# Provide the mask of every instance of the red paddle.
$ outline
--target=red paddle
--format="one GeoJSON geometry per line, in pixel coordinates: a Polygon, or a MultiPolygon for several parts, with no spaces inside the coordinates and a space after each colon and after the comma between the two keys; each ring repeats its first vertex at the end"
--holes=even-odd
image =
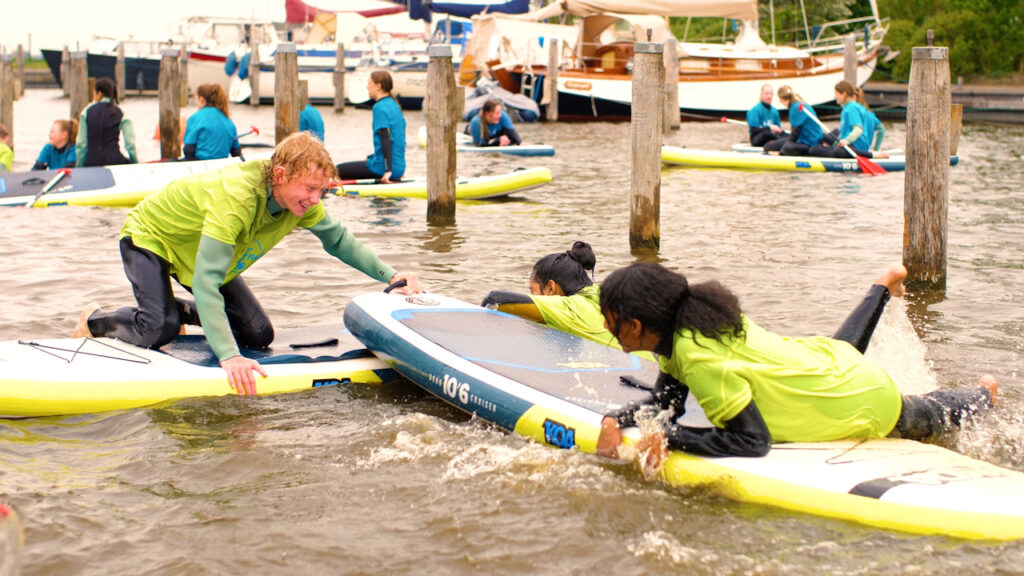
{"type": "MultiPolygon", "coordinates": [[[[841,145],[847,152],[856,159],[861,172],[873,175],[879,175],[886,174],[886,170],[879,165],[867,158],[859,155],[846,145],[841,145]]],[[[806,113],[812,119],[820,126],[825,134],[828,130],[822,122],[812,113],[806,113]]],[[[802,102],[799,106],[799,110],[804,111],[804,106],[802,102]]]]}

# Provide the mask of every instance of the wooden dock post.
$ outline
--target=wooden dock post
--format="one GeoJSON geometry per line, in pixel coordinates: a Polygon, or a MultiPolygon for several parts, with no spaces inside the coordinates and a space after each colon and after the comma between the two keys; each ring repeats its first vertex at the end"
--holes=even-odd
{"type": "Polygon", "coordinates": [[[561,39],[556,36],[546,38],[549,44],[549,51],[547,67],[547,75],[544,81],[544,90],[547,96],[548,100],[546,111],[546,120],[554,122],[558,122],[558,82],[560,59],[561,39]]]}
{"type": "Polygon", "coordinates": [[[70,103],[69,117],[77,120],[81,112],[92,100],[92,93],[87,72],[87,53],[83,51],[75,51],[70,53],[67,76],[64,80],[64,84],[68,91],[70,103]]]}
{"type": "Polygon", "coordinates": [[[663,121],[663,134],[669,134],[671,130],[679,130],[681,123],[681,117],[679,99],[679,73],[678,42],[676,38],[670,36],[664,46],[665,90],[663,121]]]}
{"type": "Polygon", "coordinates": [[[944,292],[946,287],[947,236],[951,101],[951,86],[948,47],[932,47],[933,32],[929,29],[927,47],[913,47],[908,99],[906,129],[907,133],[904,211],[905,220],[903,262],[908,270],[907,287],[916,291],[944,292]]]}
{"type": "Polygon", "coordinates": [[[962,104],[952,103],[951,106],[950,144],[950,148],[949,152],[950,156],[956,156],[958,152],[958,145],[962,130],[963,108],[962,104]]]}
{"type": "Polygon", "coordinates": [[[0,123],[6,127],[11,137],[7,144],[13,149],[14,147],[14,124],[13,103],[15,99],[15,75],[12,60],[12,55],[5,52],[0,54],[0,123]]]}
{"type": "Polygon", "coordinates": [[[635,45],[632,91],[631,129],[632,135],[632,171],[630,205],[630,245],[632,250],[651,249],[657,251],[660,246],[660,220],[661,152],[664,103],[664,83],[665,75],[662,44],[638,41],[635,45]]]}
{"type": "Polygon", "coordinates": [[[178,58],[179,50],[172,48],[163,48],[161,52],[161,58],[159,74],[159,123],[161,159],[177,159],[181,154],[180,119],[180,79],[178,67],[178,58]]]}
{"type": "Polygon", "coordinates": [[[126,87],[125,55],[123,42],[118,43],[114,72],[115,87],[117,96],[119,101],[123,100],[127,96],[126,87]]]}
{"type": "Polygon", "coordinates": [[[344,113],[345,109],[345,55],[344,44],[338,41],[337,46],[336,62],[332,77],[334,88],[334,111],[340,113],[344,113]]]}
{"type": "Polygon", "coordinates": [[[188,41],[182,44],[179,59],[179,75],[180,97],[180,106],[183,107],[187,106],[190,98],[188,79],[188,71],[190,56],[188,45],[188,41]]]}
{"type": "Polygon", "coordinates": [[[17,65],[15,92],[15,100],[20,99],[20,97],[24,95],[25,83],[25,52],[22,45],[18,44],[16,53],[17,65]]]}
{"type": "Polygon", "coordinates": [[[59,70],[60,77],[59,82],[62,89],[62,97],[69,97],[69,82],[70,50],[66,44],[62,53],[62,58],[59,70]]]}
{"type": "Polygon", "coordinates": [[[427,185],[428,193],[427,220],[432,224],[448,224],[455,222],[455,184],[457,168],[455,142],[455,134],[457,118],[456,84],[452,62],[452,50],[450,45],[433,45],[428,48],[429,60],[427,78],[425,107],[427,119],[427,185]]]}
{"type": "Polygon", "coordinates": [[[844,37],[844,79],[852,84],[856,87],[858,87],[857,77],[858,61],[856,45],[856,38],[854,34],[849,34],[844,37]]]}
{"type": "Polygon", "coordinates": [[[288,136],[298,131],[300,107],[299,96],[299,88],[296,43],[282,43],[277,45],[275,60],[275,88],[274,92],[275,122],[275,142],[279,143],[288,136]]]}
{"type": "Polygon", "coordinates": [[[251,91],[250,102],[251,106],[260,106],[259,76],[260,74],[259,49],[259,41],[257,38],[257,30],[254,21],[250,26],[250,49],[249,78],[251,91]]]}

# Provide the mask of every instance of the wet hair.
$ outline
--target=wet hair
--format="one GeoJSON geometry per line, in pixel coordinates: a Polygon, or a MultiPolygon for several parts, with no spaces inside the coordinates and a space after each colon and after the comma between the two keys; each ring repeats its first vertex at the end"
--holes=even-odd
{"type": "Polygon", "coordinates": [[[841,80],[834,87],[835,91],[841,93],[845,94],[849,97],[856,99],[857,92],[857,88],[850,82],[846,80],[841,80]]]}
{"type": "Polygon", "coordinates": [[[78,121],[73,119],[59,119],[54,122],[60,129],[62,131],[68,134],[68,142],[72,143],[76,142],[78,129],[78,121]]]}
{"type": "Polygon", "coordinates": [[[777,95],[781,100],[785,100],[789,102],[805,102],[797,93],[795,93],[789,85],[782,85],[777,91],[777,95]]]}
{"type": "Polygon", "coordinates": [[[110,99],[110,103],[108,105],[109,111],[109,115],[113,116],[118,103],[116,87],[115,86],[113,80],[108,77],[101,77],[96,80],[94,87],[94,92],[100,94],[105,97],[110,99]]]}
{"type": "Polygon", "coordinates": [[[614,319],[614,325],[610,327],[613,334],[618,335],[622,325],[636,319],[647,330],[660,335],[663,341],[682,329],[691,329],[695,343],[697,333],[721,341],[724,336],[731,335],[738,338],[743,335],[743,319],[738,297],[716,280],[690,286],[684,275],[672,271],[657,263],[635,263],[610,274],[601,284],[600,303],[602,312],[608,320],[614,319]]]}
{"type": "Polygon", "coordinates": [[[333,178],[337,177],[336,167],[320,140],[308,132],[295,132],[277,144],[270,161],[266,166],[263,176],[265,183],[270,187],[274,182],[274,169],[279,166],[285,167],[285,179],[289,181],[304,175],[309,171],[322,170],[326,177],[333,178]]]}
{"type": "Polygon", "coordinates": [[[206,105],[216,108],[222,112],[225,117],[230,117],[229,110],[229,101],[226,93],[221,85],[214,83],[207,83],[199,86],[197,90],[197,95],[201,97],[206,101],[206,105]]]}
{"type": "Polygon", "coordinates": [[[586,242],[576,241],[568,251],[546,255],[536,262],[531,273],[531,280],[543,286],[551,279],[561,288],[565,295],[570,296],[593,284],[593,280],[588,272],[593,273],[596,263],[596,258],[590,245],[586,242]]]}
{"type": "Polygon", "coordinates": [[[388,95],[391,95],[393,88],[393,81],[389,72],[385,70],[375,70],[369,75],[372,81],[380,86],[383,91],[388,95]]]}
{"type": "Polygon", "coordinates": [[[502,106],[501,101],[495,98],[492,98],[485,101],[481,109],[481,114],[486,114],[490,113],[497,107],[502,106]]]}

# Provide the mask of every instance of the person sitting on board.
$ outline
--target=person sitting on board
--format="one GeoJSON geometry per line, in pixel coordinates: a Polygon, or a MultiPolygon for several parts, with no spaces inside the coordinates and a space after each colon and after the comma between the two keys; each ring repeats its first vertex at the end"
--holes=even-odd
{"type": "Polygon", "coordinates": [[[187,161],[222,159],[231,156],[241,157],[241,149],[235,124],[230,120],[229,101],[226,93],[221,85],[214,83],[207,83],[199,86],[196,93],[199,109],[187,119],[183,141],[183,159],[187,161]]]}
{"type": "Polygon", "coordinates": [[[258,362],[242,356],[238,348],[267,348],[275,337],[269,318],[240,275],[296,227],[312,231],[328,253],[370,277],[383,282],[407,281],[401,292],[414,293],[422,291],[416,274],[395,272],[326,212],[320,201],[323,189],[329,188],[336,169],[323,145],[310,133],[298,132],[278,143],[271,159],[243,162],[181,178],[140,202],[127,216],[119,242],[124,267],[138,305],[104,312],[92,303],[81,314],[73,337],[113,337],[142,347],[157,348],[177,337],[183,325],[201,325],[209,344],[227,374],[230,384],[240,395],[258,392],[253,372],[267,376],[258,362]],[[175,298],[171,285],[171,277],[195,296],[194,302],[175,298]]]}
{"type": "MultiPolygon", "coordinates": [[[[887,158],[888,154],[884,152],[872,153],[870,149],[874,141],[875,121],[872,116],[856,99],[857,89],[849,81],[843,80],[835,85],[835,99],[842,107],[838,141],[834,141],[832,145],[822,143],[814,146],[808,151],[808,155],[818,157],[851,158],[847,148],[859,155],[868,158],[887,158]]],[[[833,140],[830,136],[827,140],[833,140]]]]}
{"type": "Polygon", "coordinates": [[[761,91],[761,100],[746,113],[746,121],[749,127],[750,142],[751,146],[762,146],[766,143],[786,136],[781,127],[781,119],[778,111],[772,104],[774,96],[774,90],[771,84],[764,84],[761,91]]]}
{"type": "Polygon", "coordinates": [[[13,165],[13,150],[9,145],[10,137],[10,133],[6,125],[0,124],[0,173],[5,172],[11,172],[13,165]]]}
{"type": "Polygon", "coordinates": [[[310,104],[307,97],[299,117],[299,131],[309,131],[316,136],[321,142],[325,142],[325,127],[323,118],[317,109],[310,104]]]}
{"type": "Polygon", "coordinates": [[[484,102],[479,114],[475,115],[466,128],[466,133],[470,135],[475,146],[505,146],[521,144],[522,140],[515,128],[511,119],[504,110],[500,100],[493,98],[484,102]],[[486,134],[483,128],[486,123],[486,134]]]}
{"type": "Polygon", "coordinates": [[[371,98],[375,100],[372,110],[372,124],[374,147],[374,152],[364,160],[345,162],[337,165],[338,177],[346,180],[375,179],[385,183],[400,181],[406,168],[405,157],[406,140],[405,135],[406,123],[399,105],[392,94],[393,81],[389,72],[385,70],[377,70],[372,72],[367,84],[367,90],[371,98]]]}
{"type": "Polygon", "coordinates": [[[647,404],[674,410],[673,418],[681,416],[686,396],[692,391],[714,428],[694,428],[671,424],[666,431],[644,437],[639,449],[650,450],[647,465],[658,468],[667,438],[667,448],[714,456],[764,456],[774,442],[806,442],[896,436],[918,440],[946,431],[995,401],[997,382],[986,374],[975,388],[934,391],[923,396],[902,396],[893,380],[877,363],[863,355],[887,299],[904,293],[905,266],[895,266],[880,277],[834,337],[787,338],[764,330],[742,313],[737,296],[715,280],[690,286],[685,276],[654,263],[637,263],[612,273],[601,283],[601,306],[608,328],[626,351],[649,350],[659,354],[660,375],[648,403],[633,403],[605,414],[598,440],[597,453],[614,457],[622,441],[621,428],[635,424],[638,411],[647,404]]]}
{"type": "Polygon", "coordinates": [[[74,143],[77,137],[78,125],[77,120],[58,119],[51,126],[48,136],[48,143],[44,145],[31,170],[57,170],[61,168],[73,168],[76,163],[76,156],[74,143]]]}
{"type": "Polygon", "coordinates": [[[789,121],[791,126],[788,138],[782,138],[770,141],[763,146],[764,152],[772,155],[801,156],[807,155],[811,147],[820,143],[824,135],[820,126],[808,115],[816,116],[814,109],[809,105],[786,84],[778,89],[778,95],[780,102],[788,108],[789,121]]]}
{"type": "Polygon", "coordinates": [[[881,150],[886,131],[884,125],[877,116],[871,109],[867,102],[863,89],[857,87],[855,96],[857,103],[864,107],[868,115],[869,128],[874,134],[874,140],[871,148],[874,152],[881,150]]]}
{"type": "MultiPolygon", "coordinates": [[[[596,264],[596,259],[592,247],[586,242],[576,241],[568,251],[549,254],[539,259],[532,269],[529,280],[531,295],[499,290],[491,291],[480,305],[518,316],[603,344],[621,349],[617,341],[606,328],[600,311],[599,290],[592,277],[596,264]]],[[[653,354],[641,351],[640,356],[653,360],[653,354]]]]}
{"type": "Polygon", "coordinates": [[[134,128],[132,122],[119,107],[114,82],[110,78],[102,77],[95,81],[93,102],[83,109],[79,118],[79,129],[76,141],[76,166],[98,166],[137,163],[134,128]],[[120,148],[120,138],[123,134],[127,158],[123,155],[120,148]]]}

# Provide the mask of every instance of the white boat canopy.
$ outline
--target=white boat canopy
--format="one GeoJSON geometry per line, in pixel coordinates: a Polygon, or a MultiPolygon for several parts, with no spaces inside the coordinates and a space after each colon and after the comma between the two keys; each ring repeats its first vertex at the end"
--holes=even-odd
{"type": "Polygon", "coordinates": [[[603,13],[608,13],[653,15],[667,17],[718,17],[745,20],[758,20],[757,0],[717,0],[713,1],[703,0],[560,0],[529,14],[531,19],[539,20],[557,16],[563,13],[578,16],[586,16],[603,13]]]}

